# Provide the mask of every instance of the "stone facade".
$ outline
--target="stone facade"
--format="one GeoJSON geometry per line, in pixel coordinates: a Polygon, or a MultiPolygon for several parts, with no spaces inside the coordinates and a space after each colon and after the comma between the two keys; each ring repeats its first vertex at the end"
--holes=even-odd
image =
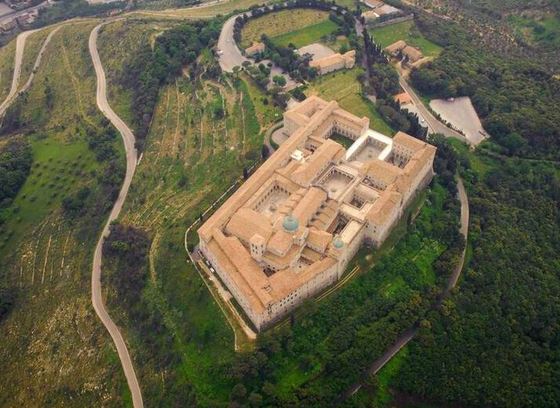
{"type": "Polygon", "coordinates": [[[347,265],[365,240],[377,246],[384,241],[416,192],[427,184],[433,176],[432,166],[435,153],[435,147],[400,132],[391,138],[370,130],[368,118],[359,118],[341,109],[335,101],[328,102],[316,97],[310,97],[284,114],[284,131],[289,137],[280,147],[198,230],[200,241],[199,248],[258,330],[283,317],[302,302],[339,280],[347,265]],[[355,141],[347,151],[332,136],[349,138],[355,141]]]}

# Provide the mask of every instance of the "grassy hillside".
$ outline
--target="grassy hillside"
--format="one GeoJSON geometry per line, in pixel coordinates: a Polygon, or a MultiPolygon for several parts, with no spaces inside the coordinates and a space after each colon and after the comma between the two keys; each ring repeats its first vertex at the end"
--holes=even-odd
{"type": "Polygon", "coordinates": [[[394,132],[386,122],[380,116],[372,102],[362,97],[361,84],[357,77],[363,72],[359,67],[354,69],[331,73],[317,78],[311,83],[306,91],[306,95],[317,95],[327,100],[337,100],[344,109],[346,109],[359,116],[367,116],[370,120],[370,128],[391,136],[394,132]]]}
{"type": "Polygon", "coordinates": [[[435,57],[439,55],[442,49],[440,46],[430,41],[423,36],[416,27],[414,21],[407,21],[370,30],[372,37],[376,43],[380,44],[383,48],[397,41],[402,40],[406,41],[408,44],[419,48],[426,57],[435,57]]]}
{"type": "MultiPolygon", "coordinates": [[[[298,41],[299,30],[306,29],[306,38],[310,40],[318,39],[323,35],[328,34],[337,28],[336,24],[330,21],[328,13],[324,11],[309,9],[290,9],[267,14],[261,17],[249,20],[242,31],[241,47],[246,48],[256,41],[260,41],[262,34],[265,34],[271,38],[277,37],[282,45],[287,41],[298,41]],[[284,36],[291,33],[291,36],[284,36]]],[[[299,42],[305,40],[300,37],[299,42]]]]}
{"type": "MultiPolygon", "coordinates": [[[[2,347],[0,353],[3,369],[0,374],[0,405],[37,406],[92,406],[103,400],[108,404],[120,404],[124,380],[109,337],[95,316],[90,303],[90,272],[92,251],[114,191],[120,180],[122,161],[116,160],[117,167],[107,174],[112,163],[96,159],[96,154],[88,145],[86,129],[102,130],[102,119],[95,105],[95,77],[87,46],[87,39],[94,24],[81,24],[64,27],[54,36],[44,57],[43,63],[29,92],[20,98],[8,116],[19,120],[11,134],[23,134],[31,143],[33,151],[33,166],[30,175],[13,203],[2,211],[7,212],[7,222],[0,226],[0,277],[16,296],[14,308],[0,324],[2,347]],[[79,191],[89,191],[79,210],[83,216],[71,216],[62,208],[66,198],[75,200],[79,191]]],[[[112,149],[121,156],[119,139],[113,138],[112,149]]]]}
{"type": "Polygon", "coordinates": [[[0,103],[4,101],[10,90],[13,76],[14,61],[15,55],[16,41],[15,39],[5,46],[0,48],[0,103]]]}
{"type": "Polygon", "coordinates": [[[24,84],[31,73],[32,69],[34,65],[40,49],[49,33],[53,29],[49,28],[44,29],[31,35],[26,40],[22,62],[22,67],[20,81],[20,85],[24,84]]]}
{"type": "Polygon", "coordinates": [[[119,82],[129,62],[130,56],[148,44],[152,46],[156,38],[167,29],[179,23],[179,21],[156,21],[152,22],[144,20],[124,20],[114,22],[103,27],[100,32],[98,40],[98,49],[105,68],[108,85],[108,100],[112,107],[119,116],[128,123],[132,123],[132,113],[130,109],[130,90],[124,89],[119,82]]]}

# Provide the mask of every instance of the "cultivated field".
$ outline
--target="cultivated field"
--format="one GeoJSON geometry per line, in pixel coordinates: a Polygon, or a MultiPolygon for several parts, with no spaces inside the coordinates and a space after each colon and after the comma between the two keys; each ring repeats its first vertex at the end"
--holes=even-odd
{"type": "Polygon", "coordinates": [[[181,9],[173,9],[157,11],[136,11],[129,14],[130,16],[135,17],[152,19],[156,18],[159,19],[163,18],[176,19],[207,19],[212,18],[218,15],[226,15],[238,10],[244,10],[256,5],[260,5],[268,1],[256,0],[231,0],[210,5],[211,6],[202,5],[198,7],[192,7],[181,9]]]}
{"type": "Polygon", "coordinates": [[[91,307],[89,292],[89,274],[93,244],[102,224],[99,219],[68,219],[61,211],[62,200],[84,187],[95,188],[101,169],[79,129],[84,123],[97,127],[101,119],[95,104],[95,79],[87,47],[87,40],[93,24],[80,24],[62,27],[53,37],[45,53],[43,62],[28,93],[16,102],[22,122],[27,124],[34,160],[31,173],[12,205],[8,209],[8,220],[0,229],[0,275],[17,295],[15,307],[2,323],[2,345],[0,356],[4,368],[0,374],[1,393],[0,405],[35,406],[91,406],[104,399],[109,403],[119,404],[124,380],[107,334],[98,322],[91,307]]]}
{"type": "MultiPolygon", "coordinates": [[[[274,37],[273,40],[277,45],[286,46],[292,44],[297,48],[313,43],[321,41],[327,43],[332,36],[331,43],[336,44],[338,38],[332,34],[337,30],[338,25],[330,20],[327,20],[322,22],[315,24],[274,37]]],[[[343,40],[346,37],[342,37],[343,40]]]]}
{"type": "Polygon", "coordinates": [[[324,11],[309,9],[293,9],[289,10],[283,10],[265,15],[261,17],[249,20],[244,27],[242,31],[241,47],[245,48],[251,45],[255,41],[259,41],[263,33],[275,40],[279,40],[279,44],[286,45],[290,42],[298,42],[297,47],[307,44],[301,42],[307,39],[311,39],[308,43],[317,41],[316,35],[322,36],[330,33],[337,27],[335,23],[331,22],[328,18],[328,13],[324,11]],[[282,36],[290,33],[290,36],[284,37],[282,36]]]}
{"type": "MultiPolygon", "coordinates": [[[[213,300],[199,275],[187,259],[183,243],[185,230],[208,206],[242,175],[242,169],[259,159],[264,132],[272,123],[280,119],[281,112],[266,101],[262,92],[245,77],[217,81],[207,77],[205,66],[213,56],[205,51],[197,61],[199,68],[197,77],[193,80],[187,76],[187,66],[184,75],[161,89],[147,139],[146,146],[121,217],[121,222],[147,231],[152,239],[149,255],[150,275],[153,279],[149,291],[158,312],[165,316],[166,329],[176,334],[178,352],[181,358],[177,372],[185,383],[192,383],[200,397],[226,399],[232,384],[223,384],[213,378],[213,369],[223,361],[230,361],[233,356],[233,333],[218,306],[213,300]]],[[[117,101],[118,112],[130,112],[130,93],[116,86],[116,80],[125,66],[127,53],[134,43],[152,39],[165,28],[164,22],[120,22],[107,26],[100,36],[100,52],[103,60],[114,58],[107,66],[112,101],[117,101]]],[[[140,364],[136,368],[147,395],[166,386],[165,374],[152,364],[140,364]]],[[[132,356],[143,352],[135,349],[137,331],[127,330],[126,337],[130,342],[132,356]]],[[[124,317],[122,311],[116,309],[117,316],[124,317]]],[[[194,244],[195,233],[190,237],[194,244]]]]}
{"type": "Polygon", "coordinates": [[[312,82],[306,91],[306,95],[317,95],[327,100],[337,100],[342,107],[347,110],[360,117],[363,116],[370,118],[370,127],[384,134],[391,136],[394,132],[386,123],[377,112],[373,103],[362,97],[361,92],[361,85],[357,77],[363,72],[360,68],[355,68],[351,70],[340,71],[332,73],[319,77],[312,82]]]}
{"type": "Polygon", "coordinates": [[[417,47],[421,50],[425,57],[435,57],[440,54],[442,48],[436,44],[428,40],[420,33],[415,24],[414,21],[407,21],[395,24],[379,28],[373,29],[370,32],[375,42],[385,47],[397,41],[402,40],[406,41],[410,45],[417,47]]]}

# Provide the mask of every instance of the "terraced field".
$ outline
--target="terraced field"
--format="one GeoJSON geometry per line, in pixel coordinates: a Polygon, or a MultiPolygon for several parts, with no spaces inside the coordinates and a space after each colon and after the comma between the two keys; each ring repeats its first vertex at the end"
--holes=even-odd
{"type": "Polygon", "coordinates": [[[98,42],[100,54],[106,73],[108,84],[108,99],[112,107],[119,116],[128,123],[132,123],[132,114],[130,108],[130,90],[120,87],[119,80],[126,68],[129,57],[148,44],[152,45],[159,34],[171,27],[180,23],[180,21],[168,20],[149,22],[141,20],[124,20],[116,21],[103,27],[100,32],[98,42]]]}
{"type": "MultiPolygon", "coordinates": [[[[102,119],[95,106],[95,79],[87,47],[87,39],[93,23],[63,26],[53,37],[46,50],[42,64],[28,93],[16,101],[13,108],[17,111],[22,125],[21,130],[31,142],[34,158],[31,173],[15,200],[8,209],[8,221],[0,227],[0,276],[17,295],[15,308],[2,323],[3,336],[0,357],[4,368],[0,374],[0,405],[37,406],[91,406],[103,399],[108,403],[120,404],[124,380],[107,335],[93,313],[90,302],[89,275],[93,244],[102,224],[103,212],[88,219],[69,219],[62,211],[62,201],[86,187],[95,193],[103,176],[102,167],[89,147],[82,131],[87,125],[98,129],[102,119]]],[[[120,147],[115,140],[115,150],[120,147]]],[[[37,36],[36,43],[42,43],[37,36]]]]}

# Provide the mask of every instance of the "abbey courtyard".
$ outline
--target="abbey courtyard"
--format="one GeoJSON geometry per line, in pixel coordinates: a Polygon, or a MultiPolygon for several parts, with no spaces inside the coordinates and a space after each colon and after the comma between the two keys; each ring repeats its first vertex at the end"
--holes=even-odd
{"type": "Polygon", "coordinates": [[[329,102],[312,95],[284,113],[283,131],[288,138],[279,148],[198,230],[200,251],[256,328],[261,330],[286,315],[306,299],[315,295],[341,278],[349,262],[363,244],[377,247],[385,240],[416,193],[426,187],[433,177],[433,164],[436,148],[401,131],[392,138],[369,129],[369,118],[360,118],[340,108],[336,101],[329,102]],[[348,139],[353,142],[347,150],[336,140],[348,139]]]}

